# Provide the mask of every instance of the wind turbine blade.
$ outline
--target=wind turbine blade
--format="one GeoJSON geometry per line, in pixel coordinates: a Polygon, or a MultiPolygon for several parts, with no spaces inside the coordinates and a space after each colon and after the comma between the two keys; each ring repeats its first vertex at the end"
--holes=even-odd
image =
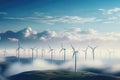
{"type": "Polygon", "coordinates": [[[75,48],[71,45],[72,48],[75,53],[75,48]]]}
{"type": "Polygon", "coordinates": [[[87,46],[92,49],[94,49],[90,46],[87,46]]]}
{"type": "Polygon", "coordinates": [[[51,46],[48,44],[49,49],[51,49],[51,46]]]}
{"type": "Polygon", "coordinates": [[[63,49],[61,49],[59,53],[61,53],[63,49]]]}
{"type": "Polygon", "coordinates": [[[98,47],[97,46],[93,48],[95,49],[94,50],[98,47]]]}
{"type": "Polygon", "coordinates": [[[18,51],[20,49],[18,48],[15,50],[18,51]]]}
{"type": "Polygon", "coordinates": [[[72,59],[75,55],[75,51],[72,56],[72,59]]]}

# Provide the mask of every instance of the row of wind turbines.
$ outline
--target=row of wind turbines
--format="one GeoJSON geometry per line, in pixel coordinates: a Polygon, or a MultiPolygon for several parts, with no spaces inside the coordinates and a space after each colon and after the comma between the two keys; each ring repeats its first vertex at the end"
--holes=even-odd
{"type": "MultiPolygon", "coordinates": [[[[18,46],[16,50],[16,57],[18,57],[18,61],[20,62],[20,57],[21,51],[22,49],[25,53],[25,48],[22,47],[19,41],[18,42],[18,46]]],[[[91,48],[93,56],[93,61],[95,58],[95,49],[98,47],[94,47],[88,46],[86,49],[82,50],[85,54],[85,61],[87,58],[87,54],[88,50],[87,52],[88,48],[91,48]]],[[[59,53],[63,53],[63,60],[66,61],[66,51],[67,49],[62,45],[64,44],[61,44],[61,48],[59,52],[59,53]]],[[[49,45],[48,44],[49,50],[49,52],[51,56],[50,59],[51,57],[51,63],[53,60],[53,54],[55,53],[55,49],[54,49],[49,45]]],[[[35,55],[38,55],[39,51],[38,53],[38,48],[32,47],[34,48],[30,48],[32,52],[32,62],[34,59],[34,52],[35,50],[37,54],[35,55]]],[[[4,57],[5,57],[7,52],[6,47],[3,52],[4,53],[4,57]]],[[[42,58],[45,52],[43,48],[41,54],[42,54],[41,58],[42,58]]],[[[73,49],[73,46],[71,46],[72,48],[73,49]]],[[[74,47],[74,49],[75,49],[75,48],[74,47]]],[[[73,50],[73,51],[74,51],[75,50],[73,50]]]]}
{"type": "MultiPolygon", "coordinates": [[[[83,53],[84,51],[84,55],[85,57],[84,58],[86,62],[87,59],[88,51],[89,47],[91,50],[93,62],[95,59],[95,51],[97,47],[98,46],[93,47],[88,45],[85,49],[81,50],[83,53]]],[[[16,57],[18,58],[18,62],[20,62],[20,59],[21,55],[20,57],[21,53],[21,51],[22,49],[25,53],[25,48],[22,47],[19,41],[18,40],[18,44],[17,42],[18,46],[16,50],[16,57]]],[[[62,45],[64,44],[61,44],[61,48],[59,52],[59,53],[63,53],[63,60],[65,63],[66,59],[66,51],[67,49],[62,45]]],[[[53,58],[55,51],[55,49],[53,48],[49,45],[48,44],[49,50],[48,54],[49,52],[50,54],[50,61],[53,62],[53,58]]],[[[38,56],[39,50],[38,52],[38,48],[32,47],[34,48],[30,48],[32,53],[32,54],[31,58],[33,62],[34,61],[34,57],[35,55],[34,51],[36,51],[36,56],[38,56]]],[[[76,57],[77,57],[77,53],[79,53],[81,52],[77,50],[76,51],[72,44],[71,43],[71,47],[73,51],[73,57],[75,57],[75,62],[77,60],[76,57]]],[[[43,58],[43,56],[45,52],[45,51],[46,50],[42,49],[41,55],[42,53],[41,58],[43,58]]],[[[109,50],[108,49],[109,55],[110,59],[111,57],[112,52],[109,50]]],[[[7,50],[6,52],[6,47],[4,51],[4,56],[6,56],[7,50]]]]}

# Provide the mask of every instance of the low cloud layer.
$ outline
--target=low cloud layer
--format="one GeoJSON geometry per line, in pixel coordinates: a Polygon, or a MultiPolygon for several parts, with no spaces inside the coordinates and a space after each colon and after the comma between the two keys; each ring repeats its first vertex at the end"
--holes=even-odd
{"type": "Polygon", "coordinates": [[[0,42],[6,42],[13,43],[18,41],[16,40],[19,40],[24,43],[31,43],[31,45],[34,41],[34,45],[36,43],[45,43],[54,42],[54,44],[61,43],[71,43],[76,44],[80,43],[82,46],[82,44],[85,45],[96,45],[100,46],[102,45],[115,46],[119,46],[120,34],[120,33],[113,33],[115,32],[107,33],[100,33],[100,32],[93,29],[83,30],[82,30],[79,28],[74,28],[65,30],[61,32],[56,32],[51,30],[47,30],[39,32],[33,30],[29,27],[30,28],[26,28],[16,32],[11,31],[1,32],[0,35],[0,42]]]}
{"type": "MultiPolygon", "coordinates": [[[[5,74],[7,76],[9,76],[24,72],[29,71],[38,70],[42,71],[40,70],[55,70],[64,69],[74,71],[74,60],[70,60],[60,65],[56,64],[52,64],[46,61],[42,60],[35,60],[33,63],[29,64],[20,64],[16,63],[10,66],[7,70],[5,74]]],[[[82,62],[78,62],[77,66],[77,70],[80,71],[82,70],[89,71],[93,70],[94,73],[95,71],[99,70],[104,73],[107,74],[113,74],[119,72],[120,72],[120,68],[119,70],[120,64],[118,63],[113,63],[115,62],[111,63],[108,63],[104,61],[93,61],[95,62],[91,61],[80,61],[82,62]]]]}
{"type": "Polygon", "coordinates": [[[42,60],[35,60],[33,63],[29,64],[22,64],[16,63],[10,66],[6,72],[5,71],[5,75],[9,76],[12,75],[24,72],[28,71],[39,70],[53,70],[58,69],[58,66],[53,64],[50,64],[49,62],[42,60]]]}

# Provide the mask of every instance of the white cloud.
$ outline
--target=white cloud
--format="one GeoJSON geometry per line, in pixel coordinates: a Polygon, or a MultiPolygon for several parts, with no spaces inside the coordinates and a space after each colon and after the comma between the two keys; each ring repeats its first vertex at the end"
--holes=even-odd
{"type": "Polygon", "coordinates": [[[105,24],[116,23],[114,21],[106,21],[104,22],[105,24]]]}
{"type": "Polygon", "coordinates": [[[57,17],[55,16],[51,16],[47,15],[46,17],[46,15],[44,16],[30,17],[5,17],[5,19],[18,20],[31,20],[38,21],[44,23],[52,24],[57,23],[70,23],[68,24],[73,23],[78,23],[82,24],[83,23],[87,23],[98,22],[99,20],[94,17],[82,18],[84,17],[76,16],[61,16],[57,17]]]}
{"type": "Polygon", "coordinates": [[[105,15],[103,19],[102,20],[103,23],[108,24],[119,24],[120,22],[120,18],[119,20],[120,16],[119,13],[120,15],[120,8],[114,8],[110,9],[97,9],[103,12],[101,13],[105,15]]]}
{"type": "Polygon", "coordinates": [[[45,31],[44,31],[40,33],[37,34],[37,35],[39,39],[44,41],[49,40],[57,36],[57,33],[54,31],[47,30],[45,31]]]}
{"type": "Polygon", "coordinates": [[[109,10],[103,9],[98,9],[104,13],[102,14],[112,14],[120,12],[120,8],[114,8],[112,9],[107,9],[109,10]]]}
{"type": "Polygon", "coordinates": [[[64,36],[64,39],[71,41],[74,43],[79,44],[77,45],[81,44],[86,45],[92,44],[90,45],[97,45],[101,46],[106,45],[104,46],[112,45],[108,47],[114,47],[112,46],[116,47],[119,46],[120,34],[120,33],[111,33],[113,32],[109,33],[101,33],[93,29],[83,30],[78,29],[78,31],[74,29],[72,30],[68,30],[70,31],[65,32],[63,36],[64,36]]]}
{"type": "Polygon", "coordinates": [[[32,30],[32,29],[33,28],[29,27],[25,29],[24,28],[23,34],[24,32],[25,37],[30,37],[32,35],[37,34],[37,32],[32,30]]]}
{"type": "Polygon", "coordinates": [[[34,44],[40,42],[40,43],[43,42],[41,43],[45,42],[46,43],[53,42],[57,44],[57,43],[66,42],[64,43],[68,42],[67,43],[69,42],[74,43],[78,45],[81,44],[85,45],[92,44],[103,45],[107,45],[111,44],[112,46],[112,44],[116,46],[119,46],[120,37],[120,33],[100,33],[100,32],[93,29],[81,30],[83,29],[78,28],[74,28],[66,30],[61,32],[57,32],[49,30],[47,30],[40,32],[36,32],[30,28],[26,28],[17,32],[14,32],[14,33],[10,31],[8,32],[2,33],[0,34],[1,40],[2,41],[8,41],[8,40],[13,42],[17,40],[15,39],[18,39],[22,41],[23,43],[26,42],[30,42],[34,44]],[[33,43],[34,42],[36,43],[33,43]]]}
{"type": "Polygon", "coordinates": [[[87,29],[89,30],[84,30],[79,33],[82,34],[93,34],[93,35],[97,33],[97,31],[93,29],[87,29]]]}
{"type": "Polygon", "coordinates": [[[15,38],[8,38],[9,40],[13,42],[17,42],[19,40],[15,38]]]}
{"type": "Polygon", "coordinates": [[[84,18],[77,16],[65,16],[58,18],[58,22],[71,23],[85,23],[92,22],[96,22],[96,18],[84,18]]]}
{"type": "MultiPolygon", "coordinates": [[[[27,18],[23,17],[4,17],[4,19],[16,20],[27,20],[27,18]]],[[[27,17],[30,18],[32,17],[27,17]]]]}
{"type": "Polygon", "coordinates": [[[113,17],[109,17],[108,20],[115,20],[119,18],[114,16],[113,17]]]}
{"type": "Polygon", "coordinates": [[[0,12],[0,14],[5,15],[9,13],[4,12],[0,12]]]}
{"type": "MultiPolygon", "coordinates": [[[[79,24],[84,23],[90,23],[98,21],[97,20],[97,19],[92,17],[90,18],[83,18],[79,16],[67,16],[55,17],[51,17],[53,16],[50,17],[45,19],[46,21],[44,22],[53,23],[81,23],[79,24]]],[[[44,21],[44,20],[43,19],[43,21],[44,21]]]]}

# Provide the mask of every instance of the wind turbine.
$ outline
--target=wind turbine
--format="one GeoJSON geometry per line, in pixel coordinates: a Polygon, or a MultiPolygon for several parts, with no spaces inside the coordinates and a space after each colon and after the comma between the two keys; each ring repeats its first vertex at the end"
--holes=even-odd
{"type": "Polygon", "coordinates": [[[63,50],[64,56],[64,61],[66,61],[66,48],[63,47],[63,44],[61,44],[61,47],[60,54],[63,50]]]}
{"type": "Polygon", "coordinates": [[[51,53],[51,62],[53,62],[53,57],[54,49],[52,49],[50,45],[48,45],[49,47],[49,53],[51,53]]]}
{"type": "Polygon", "coordinates": [[[75,49],[71,44],[71,46],[73,50],[73,54],[72,59],[74,56],[75,62],[75,76],[76,78],[77,66],[77,54],[80,52],[76,50],[75,49]]]}
{"type": "Polygon", "coordinates": [[[26,50],[27,49],[23,48],[23,52],[26,58],[26,50]]]}
{"type": "Polygon", "coordinates": [[[6,57],[6,52],[7,54],[6,47],[3,51],[3,57],[6,57]]]}
{"type": "Polygon", "coordinates": [[[42,48],[41,53],[41,57],[43,60],[44,54],[45,52],[43,48],[42,48]]]}
{"type": "Polygon", "coordinates": [[[20,62],[20,49],[25,49],[23,48],[22,48],[19,41],[18,42],[18,48],[16,49],[18,60],[19,64],[20,62]]]}
{"type": "Polygon", "coordinates": [[[32,52],[32,63],[34,60],[34,52],[35,48],[31,48],[32,52]]]}
{"type": "Polygon", "coordinates": [[[114,54],[114,49],[113,51],[109,50],[108,49],[109,56],[109,60],[111,60],[111,56],[113,52],[114,54]]]}
{"type": "Polygon", "coordinates": [[[98,46],[93,47],[89,46],[87,47],[91,48],[93,56],[93,60],[95,60],[95,50],[97,47],[98,46]]]}
{"type": "Polygon", "coordinates": [[[4,52],[4,57],[6,57],[6,52],[7,54],[6,47],[3,52],[4,52]]]}
{"type": "Polygon", "coordinates": [[[36,58],[38,58],[39,54],[38,56],[39,52],[39,48],[36,48],[36,58]]]}
{"type": "Polygon", "coordinates": [[[88,47],[87,47],[83,50],[82,50],[85,54],[85,62],[87,59],[87,53],[88,47]]]}

